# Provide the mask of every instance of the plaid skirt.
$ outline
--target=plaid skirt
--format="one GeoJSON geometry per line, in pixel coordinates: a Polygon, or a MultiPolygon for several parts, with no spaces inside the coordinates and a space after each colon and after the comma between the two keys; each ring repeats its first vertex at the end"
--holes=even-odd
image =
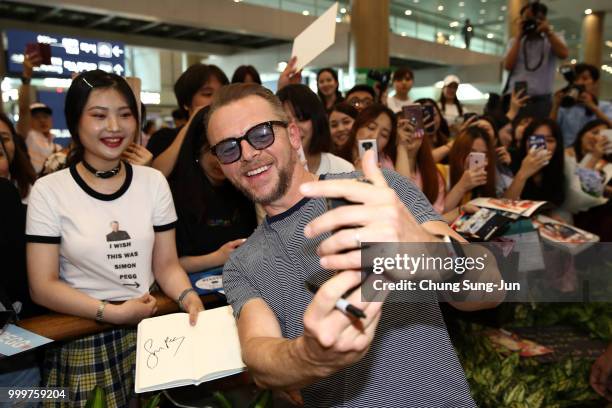
{"type": "Polygon", "coordinates": [[[49,387],[67,387],[70,392],[70,402],[63,403],[55,402],[43,406],[56,407],[83,407],[97,384],[104,389],[108,408],[127,407],[134,393],[134,375],[136,352],[136,328],[120,328],[88,336],[47,348],[45,357],[43,377],[43,385],[49,387]]]}

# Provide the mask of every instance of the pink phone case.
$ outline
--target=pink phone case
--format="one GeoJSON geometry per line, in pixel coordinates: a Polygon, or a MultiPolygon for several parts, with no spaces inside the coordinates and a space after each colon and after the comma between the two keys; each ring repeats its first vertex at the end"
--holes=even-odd
{"type": "Polygon", "coordinates": [[[469,154],[468,159],[468,168],[470,169],[474,169],[474,168],[483,166],[485,162],[486,157],[484,153],[474,152],[473,152],[469,154]]]}

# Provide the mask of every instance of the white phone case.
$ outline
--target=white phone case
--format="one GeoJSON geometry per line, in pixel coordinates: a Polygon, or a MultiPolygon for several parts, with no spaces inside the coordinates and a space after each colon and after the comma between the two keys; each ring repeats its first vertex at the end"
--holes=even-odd
{"type": "Polygon", "coordinates": [[[363,157],[366,151],[371,149],[375,151],[376,157],[376,161],[378,162],[377,144],[377,140],[375,139],[364,139],[358,141],[358,145],[359,155],[360,159],[363,159],[363,157]]]}

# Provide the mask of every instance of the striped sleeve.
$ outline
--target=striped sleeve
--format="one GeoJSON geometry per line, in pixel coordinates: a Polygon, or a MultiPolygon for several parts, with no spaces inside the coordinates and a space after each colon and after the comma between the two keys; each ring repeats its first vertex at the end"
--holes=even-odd
{"type": "Polygon", "coordinates": [[[406,178],[392,171],[383,170],[384,175],[391,188],[395,190],[399,197],[415,218],[420,224],[430,221],[443,221],[442,217],[438,214],[436,212],[429,201],[423,193],[416,185],[406,178]]]}
{"type": "Polygon", "coordinates": [[[223,270],[223,285],[228,303],[232,306],[233,314],[236,319],[239,317],[242,307],[250,300],[254,298],[261,298],[261,294],[244,275],[240,269],[231,258],[225,263],[223,270]]]}

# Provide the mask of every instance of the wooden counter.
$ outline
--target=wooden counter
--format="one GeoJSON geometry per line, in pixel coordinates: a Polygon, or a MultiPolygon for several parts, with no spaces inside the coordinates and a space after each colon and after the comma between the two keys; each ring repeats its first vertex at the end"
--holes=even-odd
{"type": "MultiPolygon", "coordinates": [[[[72,339],[100,332],[114,327],[114,325],[103,323],[99,323],[93,320],[80,317],[56,313],[51,313],[18,321],[17,325],[36,334],[49,338],[55,341],[66,340],[72,339]]],[[[179,310],[177,303],[162,293],[155,292],[151,294],[157,299],[157,312],[155,316],[178,312],[179,310]]],[[[220,295],[213,294],[200,296],[205,307],[219,302],[222,298],[220,295]]]]}

